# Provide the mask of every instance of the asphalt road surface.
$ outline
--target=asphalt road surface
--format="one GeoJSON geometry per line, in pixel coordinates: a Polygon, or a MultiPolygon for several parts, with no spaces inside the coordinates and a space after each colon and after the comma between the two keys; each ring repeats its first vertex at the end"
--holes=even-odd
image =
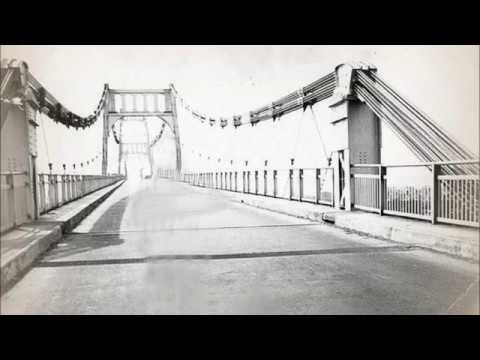
{"type": "Polygon", "coordinates": [[[1,300],[1,314],[447,314],[479,314],[479,264],[473,264],[441,254],[362,236],[322,224],[257,209],[230,201],[220,193],[166,180],[145,180],[139,184],[130,180],[117,190],[60,243],[43,257],[1,300]]]}

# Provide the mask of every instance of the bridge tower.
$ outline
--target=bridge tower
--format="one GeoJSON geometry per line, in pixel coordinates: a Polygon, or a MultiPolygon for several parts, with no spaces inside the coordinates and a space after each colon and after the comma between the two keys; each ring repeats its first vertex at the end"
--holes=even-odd
{"type": "Polygon", "coordinates": [[[1,86],[0,90],[1,106],[0,122],[1,134],[1,152],[0,170],[2,181],[2,185],[12,189],[12,196],[2,196],[2,209],[7,209],[6,204],[14,204],[14,213],[8,223],[4,221],[8,211],[2,211],[2,227],[0,231],[4,231],[4,226],[20,224],[38,218],[39,214],[36,189],[37,175],[37,138],[38,116],[40,109],[40,105],[36,99],[28,82],[33,80],[26,62],[15,60],[1,60],[1,86]]]}
{"type": "MultiPolygon", "coordinates": [[[[351,210],[353,191],[351,184],[351,164],[376,164],[381,163],[381,121],[366,104],[362,102],[354,95],[352,87],[356,70],[377,71],[374,66],[362,63],[347,63],[338,65],[335,69],[336,81],[336,87],[330,101],[331,117],[330,122],[332,133],[332,137],[335,141],[333,148],[332,164],[334,168],[334,178],[336,182],[334,186],[334,203],[337,208],[343,208],[347,211],[351,210]]],[[[357,173],[364,173],[377,174],[378,169],[372,168],[355,169],[357,173]]]]}
{"type": "Polygon", "coordinates": [[[120,125],[119,128],[119,148],[118,169],[118,173],[122,172],[121,171],[121,166],[123,161],[126,170],[126,158],[130,155],[142,155],[147,157],[149,164],[150,171],[150,175],[153,175],[154,169],[154,163],[152,154],[148,124],[145,118],[130,118],[128,119],[122,119],[118,120],[120,125]],[[123,125],[126,122],[139,122],[144,124],[146,137],[146,142],[125,142],[122,137],[123,125]]]}
{"type": "MultiPolygon", "coordinates": [[[[110,131],[116,122],[141,118],[146,129],[147,139],[145,154],[148,158],[153,173],[153,159],[150,147],[150,136],[145,118],[150,117],[156,118],[164,122],[170,129],[174,135],[176,150],[176,170],[179,174],[182,169],[182,164],[180,138],[174,88],[172,83],[168,89],[154,89],[144,90],[140,89],[132,90],[123,90],[111,89],[106,83],[107,93],[107,99],[104,106],[103,140],[102,143],[102,174],[106,176],[108,167],[108,139],[110,131]]],[[[125,144],[120,146],[119,159],[119,168],[121,159],[125,154],[125,144]]]]}

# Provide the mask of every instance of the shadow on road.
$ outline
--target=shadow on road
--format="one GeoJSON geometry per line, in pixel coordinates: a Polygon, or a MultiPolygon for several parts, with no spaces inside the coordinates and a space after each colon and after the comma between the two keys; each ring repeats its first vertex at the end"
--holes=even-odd
{"type": "Polygon", "coordinates": [[[44,260],[52,260],[59,259],[73,255],[101,248],[120,245],[124,243],[124,240],[120,238],[120,234],[117,234],[121,226],[123,215],[127,207],[129,201],[128,196],[121,199],[109,207],[95,223],[90,232],[96,232],[109,231],[110,234],[98,237],[88,233],[75,233],[65,234],[64,240],[58,244],[45,256],[44,260]]]}

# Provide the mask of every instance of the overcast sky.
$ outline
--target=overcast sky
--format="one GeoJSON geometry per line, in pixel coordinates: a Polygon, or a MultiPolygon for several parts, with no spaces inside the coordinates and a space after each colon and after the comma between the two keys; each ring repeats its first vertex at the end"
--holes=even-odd
{"type": "MultiPolygon", "coordinates": [[[[63,104],[79,115],[88,115],[92,113],[99,99],[105,82],[112,88],[167,88],[169,83],[173,83],[179,92],[194,106],[203,112],[217,116],[229,116],[247,111],[263,105],[332,71],[335,65],[352,60],[369,61],[378,67],[378,74],[426,112],[441,126],[471,150],[478,154],[479,131],[479,54],[477,46],[2,46],[1,58],[16,58],[26,61],[35,77],[63,104]]],[[[56,157],[61,162],[75,158],[74,154],[81,151],[85,153],[85,158],[90,158],[100,151],[99,127],[95,126],[89,130],[74,132],[51,122],[43,125],[47,133],[50,158],[56,157]],[[73,154],[65,155],[67,149],[73,154]]]]}

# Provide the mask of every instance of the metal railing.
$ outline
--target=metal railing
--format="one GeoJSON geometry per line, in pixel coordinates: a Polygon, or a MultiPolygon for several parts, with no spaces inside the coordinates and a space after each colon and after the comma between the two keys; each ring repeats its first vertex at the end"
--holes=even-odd
{"type": "Polygon", "coordinates": [[[9,173],[0,173],[0,232],[2,233],[16,226],[25,222],[29,219],[28,214],[29,181],[27,172],[9,172],[9,173]]]}
{"type": "MultiPolygon", "coordinates": [[[[351,202],[353,208],[376,213],[425,220],[435,223],[445,223],[468,226],[479,227],[480,209],[480,181],[478,175],[446,174],[448,168],[466,166],[479,168],[479,160],[463,161],[435,162],[399,165],[369,164],[356,164],[351,166],[351,202]]],[[[333,168],[294,168],[290,169],[225,171],[209,172],[187,172],[177,176],[174,170],[159,170],[158,176],[179,180],[193,185],[230,191],[333,206],[334,202],[333,194],[335,181],[333,168]]]]}
{"type": "MultiPolygon", "coordinates": [[[[179,180],[193,185],[229,191],[298,201],[333,206],[333,168],[298,168],[294,169],[262,170],[225,171],[207,172],[185,172],[181,175],[179,180]]],[[[159,169],[158,177],[173,179],[177,176],[175,170],[159,169]]]]}
{"type": "Polygon", "coordinates": [[[39,213],[42,214],[59,207],[69,202],[82,197],[100,189],[113,184],[123,179],[122,175],[101,176],[97,175],[70,175],[48,174],[38,174],[38,201],[39,213]]]}
{"type": "Polygon", "coordinates": [[[447,175],[442,173],[442,167],[452,165],[460,166],[465,165],[479,165],[478,161],[453,161],[445,162],[399,165],[363,164],[352,165],[352,206],[358,209],[376,212],[381,215],[386,214],[431,221],[433,223],[439,222],[460,225],[479,227],[480,183],[478,175],[447,175]],[[363,170],[369,173],[358,173],[363,170]]]}

